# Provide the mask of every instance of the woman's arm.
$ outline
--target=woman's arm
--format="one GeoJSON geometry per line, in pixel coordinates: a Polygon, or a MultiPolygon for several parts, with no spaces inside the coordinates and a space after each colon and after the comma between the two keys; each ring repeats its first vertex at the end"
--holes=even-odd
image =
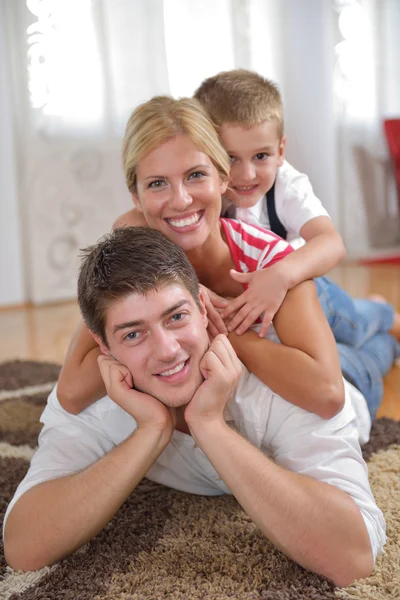
{"type": "Polygon", "coordinates": [[[239,336],[234,333],[230,334],[229,338],[240,359],[250,371],[281,397],[299,406],[324,418],[330,418],[341,410],[344,400],[344,389],[339,360],[335,341],[319,302],[314,283],[307,280],[288,292],[273,322],[281,344],[259,338],[255,332],[249,331],[239,336]]]}
{"type": "Polygon", "coordinates": [[[106,394],[105,386],[98,367],[97,358],[102,354],[98,345],[94,340],[83,321],[79,325],[70,344],[59,378],[57,390],[58,399],[63,408],[72,414],[77,414],[94,402],[102,397],[106,394]]]}
{"type": "MultiPolygon", "coordinates": [[[[104,383],[98,368],[97,359],[101,352],[99,347],[90,334],[83,321],[78,327],[71,342],[60,374],[57,391],[59,400],[64,409],[73,414],[77,414],[106,394],[104,383]]],[[[126,226],[147,226],[143,216],[137,209],[133,208],[119,217],[113,225],[113,230],[126,226]]]]}

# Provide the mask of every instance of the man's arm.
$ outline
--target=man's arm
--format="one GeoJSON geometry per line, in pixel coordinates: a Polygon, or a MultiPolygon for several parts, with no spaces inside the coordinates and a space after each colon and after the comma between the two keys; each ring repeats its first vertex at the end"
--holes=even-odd
{"type": "Polygon", "coordinates": [[[240,335],[230,334],[229,338],[236,352],[249,371],[253,373],[271,389],[285,399],[324,418],[330,418],[343,408],[344,390],[338,354],[332,332],[322,311],[313,282],[307,281],[299,285],[288,293],[274,319],[274,325],[281,344],[259,338],[253,330],[240,335]]]}
{"type": "Polygon", "coordinates": [[[306,476],[291,472],[275,464],[222,421],[216,423],[198,422],[192,429],[193,436],[220,476],[246,512],[267,538],[285,554],[304,567],[332,579],[338,586],[347,586],[356,579],[368,576],[373,569],[373,561],[368,533],[359,510],[351,498],[340,490],[306,476]]]}
{"type": "MultiPolygon", "coordinates": [[[[223,418],[223,410],[227,399],[222,387],[237,376],[236,356],[228,341],[220,340],[206,354],[202,368],[205,380],[184,413],[193,436],[216,470],[247,513],[270,541],[291,558],[303,566],[331,579],[339,586],[349,585],[354,579],[369,575],[373,567],[373,559],[368,532],[360,512],[353,500],[341,490],[307,476],[289,471],[270,460],[226,424],[223,418]]],[[[306,435],[299,443],[297,454],[303,452],[308,440],[306,435]]],[[[327,422],[298,409],[294,410],[323,424],[327,422]]],[[[348,448],[344,442],[341,449],[342,453],[348,448]]],[[[312,466],[312,460],[308,457],[308,464],[312,466]]],[[[317,458],[314,463],[319,467],[317,458]]]]}
{"type": "Polygon", "coordinates": [[[16,503],[12,509],[6,522],[4,532],[4,546],[7,563],[15,570],[35,570],[54,563],[73,552],[86,543],[101,531],[132,492],[167,445],[170,436],[162,431],[145,431],[138,429],[130,437],[99,460],[81,472],[42,483],[28,490],[16,503]]]}
{"type": "Polygon", "coordinates": [[[174,412],[152,397],[133,390],[129,371],[112,359],[104,356],[100,360],[101,371],[110,396],[135,419],[138,426],[137,430],[118,446],[107,452],[112,443],[102,432],[87,426],[82,418],[70,416],[64,428],[65,416],[57,427],[51,426],[42,433],[40,446],[32,462],[27,478],[41,481],[50,475],[55,478],[33,486],[18,499],[8,515],[4,530],[4,546],[7,563],[14,569],[34,570],[53,563],[74,551],[92,538],[107,524],[169,443],[174,429],[174,412]]]}

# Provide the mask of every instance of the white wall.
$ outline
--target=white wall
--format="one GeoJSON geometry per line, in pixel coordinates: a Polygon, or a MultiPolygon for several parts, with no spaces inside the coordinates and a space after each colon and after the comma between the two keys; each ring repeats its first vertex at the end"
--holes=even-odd
{"type": "Polygon", "coordinates": [[[1,133],[0,138],[0,306],[22,303],[26,300],[23,282],[23,260],[21,244],[21,234],[19,223],[18,190],[17,186],[15,140],[12,113],[12,103],[9,67],[5,52],[4,9],[5,0],[0,0],[0,129],[1,133]]]}

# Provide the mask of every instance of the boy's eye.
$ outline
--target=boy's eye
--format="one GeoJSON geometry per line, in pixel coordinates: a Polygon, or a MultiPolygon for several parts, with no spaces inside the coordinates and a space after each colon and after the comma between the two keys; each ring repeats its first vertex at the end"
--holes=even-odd
{"type": "Polygon", "coordinates": [[[268,156],[269,155],[265,152],[260,152],[255,155],[255,159],[258,160],[265,160],[268,156]]]}
{"type": "Polygon", "coordinates": [[[165,182],[162,180],[155,180],[153,181],[152,181],[148,184],[148,188],[152,188],[154,189],[161,188],[164,184],[165,182]]]}
{"type": "Polygon", "coordinates": [[[207,175],[206,174],[206,173],[200,171],[196,171],[192,173],[191,173],[188,178],[189,180],[192,179],[199,179],[207,175]]]}

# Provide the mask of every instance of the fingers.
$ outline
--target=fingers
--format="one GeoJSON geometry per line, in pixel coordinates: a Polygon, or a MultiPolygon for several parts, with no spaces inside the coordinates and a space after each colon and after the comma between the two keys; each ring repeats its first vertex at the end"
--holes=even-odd
{"type": "Polygon", "coordinates": [[[229,302],[228,306],[222,311],[221,315],[222,319],[225,319],[229,317],[233,314],[237,312],[246,302],[246,292],[244,292],[244,293],[229,302]]]}
{"type": "Polygon", "coordinates": [[[260,325],[259,336],[261,338],[265,337],[270,326],[272,322],[273,314],[265,312],[263,317],[261,327],[260,325]]]}
{"type": "Polygon", "coordinates": [[[250,282],[253,277],[254,273],[255,272],[247,273],[243,273],[239,272],[234,269],[230,269],[230,276],[236,281],[237,281],[241,283],[246,283],[250,282]]]}
{"type": "Polygon", "coordinates": [[[258,307],[252,307],[248,304],[245,304],[232,319],[228,326],[228,331],[231,332],[235,331],[239,335],[243,333],[250,327],[251,327],[258,318],[262,312],[262,308],[258,307]]]}
{"type": "Polygon", "coordinates": [[[208,327],[211,333],[214,337],[220,333],[227,335],[228,331],[224,322],[221,316],[216,309],[212,303],[209,301],[205,295],[205,303],[207,312],[208,322],[208,327]]]}
{"type": "Polygon", "coordinates": [[[223,335],[220,335],[215,338],[209,349],[209,352],[214,354],[218,359],[222,366],[226,369],[230,371],[237,368],[237,365],[240,365],[240,362],[232,346],[227,337],[223,335]]]}
{"type": "Polygon", "coordinates": [[[219,308],[224,308],[228,305],[228,301],[214,292],[210,290],[208,290],[211,302],[214,307],[219,308]]]}
{"type": "Polygon", "coordinates": [[[106,387],[108,395],[111,397],[114,393],[114,391],[119,391],[122,389],[127,389],[131,390],[133,386],[133,381],[131,373],[127,367],[119,363],[113,358],[110,356],[100,355],[98,358],[98,365],[106,387]]]}

